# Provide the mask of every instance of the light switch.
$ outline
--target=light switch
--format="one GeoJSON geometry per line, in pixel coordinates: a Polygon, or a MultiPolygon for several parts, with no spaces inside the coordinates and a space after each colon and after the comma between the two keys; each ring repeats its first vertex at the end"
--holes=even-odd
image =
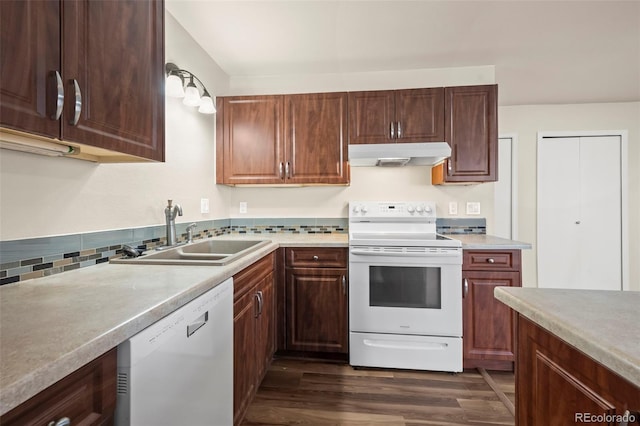
{"type": "Polygon", "coordinates": [[[240,202],[239,205],[239,213],[242,214],[246,214],[247,212],[247,202],[240,202]]]}
{"type": "Polygon", "coordinates": [[[467,202],[466,207],[466,214],[469,215],[479,215],[480,213],[480,202],[467,202]]]}

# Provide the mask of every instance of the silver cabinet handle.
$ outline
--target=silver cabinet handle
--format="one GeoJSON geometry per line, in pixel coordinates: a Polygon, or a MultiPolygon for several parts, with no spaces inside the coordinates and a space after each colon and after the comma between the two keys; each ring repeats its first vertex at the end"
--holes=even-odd
{"type": "Polygon", "coordinates": [[[468,280],[469,279],[465,278],[463,284],[463,298],[465,298],[468,294],[469,289],[468,280]]]}
{"type": "Polygon", "coordinates": [[[254,317],[257,318],[260,314],[260,297],[258,293],[255,293],[254,296],[256,302],[255,306],[255,310],[254,317]]]}
{"type": "Polygon", "coordinates": [[[392,121],[390,124],[390,139],[394,139],[395,137],[395,133],[394,124],[392,121]]]}
{"type": "Polygon", "coordinates": [[[344,274],[342,277],[342,283],[343,295],[346,295],[346,277],[344,274]]]}
{"type": "Polygon", "coordinates": [[[287,161],[285,164],[285,174],[286,178],[291,178],[290,167],[290,162],[287,161]]]}
{"type": "Polygon", "coordinates": [[[318,261],[319,259],[320,258],[316,255],[314,255],[313,258],[314,261],[318,261]]]}
{"type": "Polygon", "coordinates": [[[258,316],[262,314],[263,308],[263,293],[261,290],[257,292],[258,300],[258,316]]]}
{"type": "Polygon", "coordinates": [[[196,321],[188,325],[187,326],[187,337],[190,337],[198,330],[208,322],[208,311],[206,311],[206,312],[196,319],[196,321]]]}
{"type": "Polygon", "coordinates": [[[57,421],[53,421],[49,422],[48,426],[70,426],[71,424],[71,422],[69,418],[67,417],[63,417],[65,418],[62,418],[57,421]]]}
{"type": "Polygon", "coordinates": [[[399,140],[402,136],[402,130],[400,122],[398,120],[397,125],[397,137],[399,140]]]}
{"type": "Polygon", "coordinates": [[[628,426],[629,422],[633,423],[637,422],[640,418],[640,410],[635,411],[625,410],[625,411],[619,423],[617,424],[620,426],[628,426]]]}
{"type": "Polygon", "coordinates": [[[452,171],[452,167],[451,158],[449,158],[445,161],[447,161],[447,165],[448,175],[451,175],[452,171]]]}
{"type": "Polygon", "coordinates": [[[282,180],[284,178],[284,174],[283,176],[284,170],[284,163],[282,162],[280,162],[279,167],[279,176],[282,180]]]}
{"type": "Polygon", "coordinates": [[[488,258],[486,261],[491,264],[494,264],[495,262],[496,261],[492,258],[488,258]]]}
{"type": "Polygon", "coordinates": [[[73,126],[77,125],[79,120],[82,108],[82,97],[80,88],[78,83],[76,79],[72,79],[72,83],[74,87],[74,95],[75,99],[74,104],[74,114],[73,118],[69,120],[69,124],[73,126]]]}
{"type": "Polygon", "coordinates": [[[55,111],[50,115],[50,119],[55,120],[55,121],[59,120],[61,116],[63,111],[64,101],[64,85],[60,72],[56,71],[52,73],[55,78],[55,84],[56,88],[55,95],[55,111]]]}

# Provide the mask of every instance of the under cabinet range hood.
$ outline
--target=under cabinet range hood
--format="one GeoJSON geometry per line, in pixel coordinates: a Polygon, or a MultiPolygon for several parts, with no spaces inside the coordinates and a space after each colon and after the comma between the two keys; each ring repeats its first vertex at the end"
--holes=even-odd
{"type": "Polygon", "coordinates": [[[427,143],[398,143],[376,144],[352,144],[348,146],[349,163],[352,167],[367,166],[388,166],[433,165],[451,156],[451,147],[445,142],[429,142],[427,143]]]}

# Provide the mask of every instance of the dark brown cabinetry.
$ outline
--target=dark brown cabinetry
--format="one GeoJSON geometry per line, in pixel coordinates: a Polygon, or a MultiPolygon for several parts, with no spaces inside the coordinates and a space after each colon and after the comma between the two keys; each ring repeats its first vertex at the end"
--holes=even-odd
{"type": "Polygon", "coordinates": [[[70,420],[71,424],[102,425],[113,424],[116,401],[116,374],[117,355],[115,348],[56,383],[7,413],[0,418],[0,423],[4,426],[25,426],[29,425],[38,426],[54,423],[66,417],[70,420]]]}
{"type": "Polygon", "coordinates": [[[509,308],[494,298],[494,288],[498,286],[521,286],[520,250],[463,250],[463,358],[464,368],[482,368],[502,370],[512,370],[514,359],[514,345],[515,317],[509,308]]]}
{"type": "Polygon", "coordinates": [[[497,98],[497,85],[484,85],[482,86],[471,86],[449,87],[445,88],[445,139],[451,147],[452,151],[451,157],[443,163],[432,168],[432,184],[467,182],[486,182],[497,181],[498,177],[497,164],[498,157],[497,98]]]}
{"type": "Polygon", "coordinates": [[[230,185],[248,184],[349,184],[349,168],[347,162],[346,122],[347,118],[347,93],[320,93],[314,94],[237,97],[219,98],[217,118],[218,143],[217,150],[217,182],[230,185]]]}
{"type": "Polygon", "coordinates": [[[6,129],[82,145],[81,152],[106,161],[164,160],[164,1],[53,1],[0,1],[1,34],[0,45],[2,67],[0,71],[0,126],[6,129]]]}
{"type": "Polygon", "coordinates": [[[601,425],[626,424],[614,417],[600,421],[584,421],[584,416],[623,416],[627,410],[635,412],[638,417],[640,408],[640,389],[567,343],[543,329],[521,315],[517,317],[518,327],[518,347],[516,377],[516,387],[517,403],[516,412],[517,424],[522,426],[567,425],[589,423],[601,425]]]}
{"type": "Polygon", "coordinates": [[[245,269],[234,276],[234,412],[234,424],[239,424],[254,396],[275,352],[275,323],[274,272],[275,260],[274,255],[270,254],[245,269]]]}
{"type": "Polygon", "coordinates": [[[335,353],[348,354],[348,296],[347,248],[287,248],[285,252],[286,278],[286,350],[293,351],[335,353]]]}
{"type": "Polygon", "coordinates": [[[427,89],[413,89],[390,91],[377,91],[355,92],[349,93],[349,144],[389,143],[404,142],[440,142],[444,140],[444,88],[429,88],[427,89]]]}

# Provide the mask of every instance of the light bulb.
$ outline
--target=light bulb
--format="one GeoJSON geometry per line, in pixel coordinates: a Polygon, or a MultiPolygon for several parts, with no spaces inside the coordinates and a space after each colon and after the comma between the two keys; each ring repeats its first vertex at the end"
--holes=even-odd
{"type": "Polygon", "coordinates": [[[200,103],[200,94],[193,81],[193,77],[191,77],[190,81],[187,85],[185,92],[185,96],[183,100],[183,103],[188,106],[198,106],[200,103]]]}
{"type": "Polygon", "coordinates": [[[167,77],[166,82],[165,88],[166,92],[166,95],[172,97],[181,98],[185,96],[185,94],[181,77],[175,74],[172,74],[167,77]]]}
{"type": "Polygon", "coordinates": [[[212,99],[208,92],[207,93],[206,89],[200,101],[200,106],[198,111],[201,113],[206,114],[212,114],[216,113],[216,110],[212,99]]]}

